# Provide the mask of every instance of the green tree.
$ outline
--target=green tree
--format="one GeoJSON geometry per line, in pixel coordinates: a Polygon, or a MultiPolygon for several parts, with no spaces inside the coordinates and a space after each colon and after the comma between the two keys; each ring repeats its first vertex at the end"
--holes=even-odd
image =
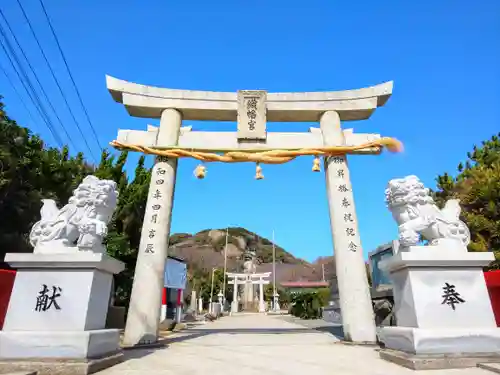
{"type": "Polygon", "coordinates": [[[111,178],[117,182],[120,196],[116,210],[108,226],[108,235],[106,241],[108,254],[124,262],[126,267],[124,271],[115,276],[115,301],[116,305],[128,306],[131,292],[140,240],[141,230],[144,217],[151,174],[151,170],[144,167],[145,159],[143,155],[136,166],[134,178],[129,184],[126,174],[123,169],[127,158],[127,153],[121,153],[117,160],[103,151],[103,156],[100,164],[96,171],[97,176],[103,178],[111,178]]]}
{"type": "Polygon", "coordinates": [[[41,198],[54,199],[58,204],[65,203],[71,195],[74,188],[80,183],[84,176],[92,172],[92,166],[86,163],[81,153],[73,157],[69,157],[69,150],[67,145],[60,150],[53,148],[46,148],[40,137],[31,133],[29,129],[20,126],[6,114],[3,104],[0,100],[0,262],[7,252],[32,252],[29,242],[29,233],[33,224],[40,219],[41,198]]]}
{"type": "Polygon", "coordinates": [[[268,284],[267,284],[264,289],[264,297],[265,301],[271,301],[273,300],[274,288],[272,283],[268,284]]]}
{"type": "Polygon", "coordinates": [[[299,293],[293,295],[291,303],[290,312],[292,315],[298,317],[302,319],[317,319],[321,318],[322,314],[322,301],[320,295],[316,292],[305,292],[299,293]]]}
{"type": "Polygon", "coordinates": [[[447,199],[454,198],[460,199],[462,210],[461,218],[469,227],[471,234],[471,242],[469,246],[469,251],[493,251],[497,259],[490,267],[499,268],[500,241],[500,133],[483,142],[480,146],[474,146],[472,152],[468,152],[466,161],[457,166],[457,173],[455,177],[446,173],[437,177],[437,183],[438,189],[433,194],[437,203],[441,208],[447,199]]]}

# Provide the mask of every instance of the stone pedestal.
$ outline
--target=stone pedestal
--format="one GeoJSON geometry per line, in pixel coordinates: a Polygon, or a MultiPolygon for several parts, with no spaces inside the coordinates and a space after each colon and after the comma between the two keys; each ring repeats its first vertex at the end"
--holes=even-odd
{"type": "Polygon", "coordinates": [[[200,296],[198,299],[198,313],[201,314],[203,313],[203,300],[200,296]]]}
{"type": "Polygon", "coordinates": [[[263,283],[259,284],[259,312],[263,313],[264,312],[266,311],[266,307],[264,299],[263,283]]]}
{"type": "Polygon", "coordinates": [[[175,311],[175,319],[176,323],[181,323],[183,314],[183,290],[181,289],[179,290],[178,291],[178,302],[175,311]]]}
{"type": "Polygon", "coordinates": [[[380,339],[388,350],[381,352],[381,357],[414,369],[430,369],[474,366],[479,362],[491,360],[500,361],[500,356],[496,355],[500,350],[500,330],[496,325],[482,269],[494,259],[493,253],[470,253],[463,251],[456,251],[446,246],[411,247],[380,263],[381,268],[389,273],[394,286],[395,313],[398,327],[383,327],[380,332],[380,339]]]}
{"type": "Polygon", "coordinates": [[[3,329],[0,333],[0,372],[38,370],[39,375],[50,374],[86,374],[98,371],[121,361],[119,329],[105,329],[106,319],[113,274],[121,272],[124,268],[123,263],[107,255],[88,252],[44,254],[7,254],[4,260],[13,267],[18,269],[3,329]]]}
{"type": "Polygon", "coordinates": [[[196,291],[192,290],[191,293],[190,306],[189,311],[195,314],[197,313],[197,306],[196,291]]]}
{"type": "Polygon", "coordinates": [[[210,303],[210,314],[215,317],[219,317],[221,314],[221,304],[217,302],[214,302],[210,303]]]}
{"type": "Polygon", "coordinates": [[[342,323],[342,318],[340,304],[338,296],[336,298],[331,300],[329,306],[324,307],[323,310],[323,319],[328,322],[341,325],[342,323]]]}
{"type": "Polygon", "coordinates": [[[237,300],[233,300],[231,303],[231,313],[237,313],[238,311],[238,306],[239,304],[237,300]]]}
{"type": "Polygon", "coordinates": [[[247,281],[244,285],[243,292],[243,309],[247,311],[255,309],[254,308],[254,302],[255,298],[254,293],[254,287],[252,283],[247,281]]]}
{"type": "Polygon", "coordinates": [[[234,278],[233,283],[233,299],[231,303],[231,313],[237,313],[238,311],[238,304],[239,306],[238,299],[238,282],[237,278],[234,278]]]}

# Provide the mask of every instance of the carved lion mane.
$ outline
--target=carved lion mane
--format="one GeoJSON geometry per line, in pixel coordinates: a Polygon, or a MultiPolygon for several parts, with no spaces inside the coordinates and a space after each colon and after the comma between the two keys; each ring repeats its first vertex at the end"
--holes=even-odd
{"type": "Polygon", "coordinates": [[[385,197],[387,205],[399,227],[399,241],[404,247],[416,245],[420,242],[421,238],[428,240],[431,245],[436,245],[445,240],[456,240],[466,247],[470,240],[470,234],[468,228],[459,218],[461,210],[458,200],[452,199],[448,200],[443,209],[439,209],[430,195],[429,191],[419,179],[417,176],[412,175],[404,178],[391,180],[385,192],[385,197]]]}
{"type": "Polygon", "coordinates": [[[35,249],[34,253],[48,253],[86,250],[103,253],[102,240],[107,231],[107,225],[116,207],[118,194],[116,190],[116,182],[109,180],[101,180],[94,176],[87,176],[75,190],[73,195],[65,206],[59,210],[54,200],[50,199],[42,199],[41,218],[33,227],[30,234],[30,242],[35,249]]]}

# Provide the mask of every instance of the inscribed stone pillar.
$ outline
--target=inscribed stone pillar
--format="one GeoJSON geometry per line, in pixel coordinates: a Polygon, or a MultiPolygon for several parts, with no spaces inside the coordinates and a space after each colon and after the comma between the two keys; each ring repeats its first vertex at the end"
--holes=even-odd
{"type": "Polygon", "coordinates": [[[201,296],[200,296],[198,300],[198,313],[200,313],[200,315],[203,311],[203,300],[201,296]]]}
{"type": "MultiPolygon", "coordinates": [[[[326,157],[325,162],[326,185],[334,247],[336,270],[340,299],[340,303],[345,340],[356,342],[376,342],[376,332],[369,288],[359,233],[352,190],[346,156],[326,157]]],[[[325,146],[341,145],[345,143],[338,113],[334,111],[326,111],[319,120],[325,146]]]]}
{"type": "Polygon", "coordinates": [[[265,312],[264,294],[263,292],[264,288],[263,286],[263,282],[262,278],[260,278],[259,289],[259,312],[265,312]]]}
{"type": "Polygon", "coordinates": [[[182,319],[183,301],[184,296],[183,291],[184,290],[180,289],[178,291],[178,297],[176,309],[175,319],[176,323],[180,323],[182,319]]]}
{"type": "Polygon", "coordinates": [[[231,312],[235,313],[238,312],[238,277],[234,277],[233,294],[233,300],[231,304],[231,312]]]}
{"type": "Polygon", "coordinates": [[[249,276],[247,276],[246,282],[244,285],[244,303],[245,309],[252,309],[256,307],[254,307],[255,297],[254,286],[252,282],[252,278],[249,276]]]}
{"type": "MultiPolygon", "coordinates": [[[[173,158],[157,157],[152,172],[139,249],[134,278],[124,337],[124,344],[128,346],[144,343],[156,342],[158,335],[162,288],[164,287],[164,274],[170,229],[176,177],[177,159],[173,158]]],[[[172,146],[177,144],[181,125],[181,113],[174,109],[165,109],[162,114],[157,140],[157,144],[163,146],[172,146]]]]}
{"type": "Polygon", "coordinates": [[[196,292],[194,289],[191,293],[190,307],[190,311],[194,313],[198,312],[197,311],[196,306],[197,301],[196,298],[196,292]]]}

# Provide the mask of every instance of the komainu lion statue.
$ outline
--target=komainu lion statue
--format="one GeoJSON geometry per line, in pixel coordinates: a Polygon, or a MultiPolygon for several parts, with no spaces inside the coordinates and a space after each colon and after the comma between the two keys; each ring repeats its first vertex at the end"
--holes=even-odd
{"type": "Polygon", "coordinates": [[[447,201],[443,209],[439,209],[423,184],[417,176],[412,175],[404,178],[389,181],[385,194],[386,203],[399,227],[399,242],[402,247],[417,245],[421,239],[429,240],[429,245],[435,245],[459,241],[460,247],[465,250],[470,241],[470,233],[466,224],[459,219],[461,208],[457,199],[451,199],[447,201]]]}
{"type": "Polygon", "coordinates": [[[117,205],[118,194],[115,181],[108,180],[101,180],[94,176],[87,176],[74,191],[73,195],[65,206],[59,210],[54,200],[44,198],[41,210],[41,220],[33,225],[29,238],[35,253],[61,253],[75,251],[91,251],[97,253],[104,253],[105,249],[102,243],[104,237],[107,233],[107,225],[117,205]]]}

